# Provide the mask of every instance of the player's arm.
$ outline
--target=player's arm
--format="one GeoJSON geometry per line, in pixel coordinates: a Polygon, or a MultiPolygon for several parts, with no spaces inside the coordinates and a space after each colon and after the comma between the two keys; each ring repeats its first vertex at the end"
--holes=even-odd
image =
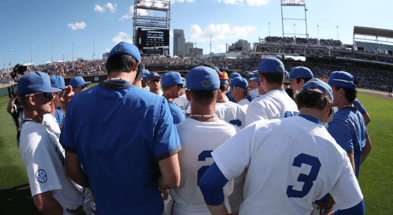
{"type": "Polygon", "coordinates": [[[363,149],[361,160],[361,165],[364,162],[368,155],[371,150],[371,141],[369,136],[367,136],[366,143],[364,150],[363,149]]]}
{"type": "Polygon", "coordinates": [[[347,154],[349,158],[350,162],[354,172],[356,172],[355,162],[354,158],[354,154],[353,151],[349,152],[348,150],[347,153],[347,154]]]}
{"type": "Polygon", "coordinates": [[[54,199],[50,192],[45,192],[35,195],[33,198],[34,203],[39,211],[44,214],[62,215],[63,213],[63,209],[56,199],[54,199]]]}
{"type": "Polygon", "coordinates": [[[204,174],[199,182],[199,186],[204,197],[204,199],[210,211],[214,215],[227,215],[228,213],[224,203],[224,195],[223,188],[228,181],[220,170],[215,162],[214,162],[204,174]]]}
{"type": "Polygon", "coordinates": [[[366,126],[370,123],[371,119],[368,113],[369,112],[365,112],[363,115],[363,116],[365,123],[366,126]]]}
{"type": "Polygon", "coordinates": [[[86,173],[82,170],[80,163],[79,157],[78,157],[77,153],[71,152],[66,150],[65,155],[65,165],[68,177],[69,177],[75,182],[80,185],[84,187],[89,187],[89,186],[86,173]]]}
{"type": "Polygon", "coordinates": [[[161,172],[161,174],[158,180],[158,187],[162,189],[176,189],[180,184],[180,175],[181,177],[180,171],[180,167],[178,158],[178,154],[177,153],[173,155],[158,162],[161,172]]]}
{"type": "Polygon", "coordinates": [[[330,215],[364,215],[365,213],[365,206],[363,198],[358,204],[353,207],[343,210],[337,210],[334,212],[328,214],[330,215]]]}
{"type": "Polygon", "coordinates": [[[15,104],[16,97],[14,97],[9,100],[7,108],[7,112],[12,115],[13,113],[14,115],[14,110],[13,106],[14,108],[14,102],[15,104]]]}

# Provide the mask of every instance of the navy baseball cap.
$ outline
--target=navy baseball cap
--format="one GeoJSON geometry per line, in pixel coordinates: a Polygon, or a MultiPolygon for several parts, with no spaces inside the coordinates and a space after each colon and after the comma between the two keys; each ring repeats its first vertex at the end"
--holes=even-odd
{"type": "Polygon", "coordinates": [[[333,102],[333,98],[332,89],[328,84],[324,82],[319,79],[315,78],[314,78],[305,83],[301,90],[302,91],[304,91],[310,89],[317,89],[321,90],[324,93],[328,95],[333,102]]]}
{"type": "Polygon", "coordinates": [[[259,63],[258,68],[258,72],[261,73],[284,73],[285,69],[285,67],[283,63],[278,59],[273,57],[266,57],[268,58],[262,59],[259,63]]]}
{"type": "Polygon", "coordinates": [[[334,86],[351,89],[355,89],[356,87],[355,82],[354,84],[355,79],[354,78],[350,73],[343,71],[336,71],[331,74],[329,79],[328,84],[333,87],[334,86]]]}
{"type": "Polygon", "coordinates": [[[151,79],[155,78],[153,79],[159,79],[162,77],[157,73],[150,73],[147,77],[147,81],[148,83],[151,79]]]}
{"type": "Polygon", "coordinates": [[[293,68],[290,74],[290,79],[305,78],[310,78],[310,79],[314,78],[312,71],[309,68],[305,67],[299,66],[294,68],[293,68]]]}
{"type": "Polygon", "coordinates": [[[46,93],[54,93],[63,91],[61,89],[52,87],[51,84],[50,78],[46,73],[42,72],[30,72],[25,74],[20,78],[18,85],[18,95],[23,96],[30,94],[41,93],[41,92],[46,93]]]}
{"type": "Polygon", "coordinates": [[[194,90],[206,90],[211,91],[219,89],[220,85],[220,80],[217,72],[213,69],[208,67],[203,66],[199,66],[190,70],[188,74],[187,75],[186,85],[187,89],[194,90]]]}
{"type": "Polygon", "coordinates": [[[53,76],[50,76],[51,84],[52,87],[57,88],[64,90],[65,88],[65,82],[63,77],[55,75],[51,75],[53,76]]]}
{"type": "Polygon", "coordinates": [[[167,72],[169,73],[165,73],[162,77],[162,85],[163,87],[175,85],[181,84],[184,85],[186,84],[180,74],[181,73],[175,72],[167,72]]]}
{"type": "Polygon", "coordinates": [[[124,41],[119,43],[114,47],[113,47],[108,56],[108,58],[109,58],[114,55],[121,54],[126,54],[130,55],[136,59],[138,61],[142,60],[141,59],[140,52],[138,48],[134,45],[130,43],[124,41]]]}
{"type": "Polygon", "coordinates": [[[147,78],[147,77],[150,73],[149,70],[145,69],[142,70],[143,73],[142,77],[147,78]]]}
{"type": "Polygon", "coordinates": [[[234,72],[229,75],[229,80],[231,80],[237,77],[243,77],[238,73],[234,72]]]}
{"type": "Polygon", "coordinates": [[[84,81],[84,79],[83,78],[79,76],[80,77],[76,77],[72,79],[69,83],[69,85],[71,85],[73,89],[74,89],[78,87],[87,85],[93,83],[89,81],[88,82],[84,81]]]}
{"type": "Polygon", "coordinates": [[[249,88],[248,87],[248,83],[247,80],[241,77],[235,77],[230,84],[231,87],[239,87],[245,89],[249,88]]]}

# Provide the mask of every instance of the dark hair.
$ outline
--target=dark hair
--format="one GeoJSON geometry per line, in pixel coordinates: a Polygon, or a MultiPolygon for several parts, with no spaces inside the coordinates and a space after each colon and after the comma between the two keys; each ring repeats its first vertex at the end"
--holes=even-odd
{"type": "Polygon", "coordinates": [[[249,91],[248,88],[245,89],[241,88],[245,91],[243,91],[243,96],[246,97],[249,95],[249,91]]]}
{"type": "Polygon", "coordinates": [[[191,94],[191,97],[196,100],[197,100],[198,103],[202,105],[209,105],[214,101],[217,96],[217,94],[218,90],[211,91],[203,90],[190,90],[191,94]]]}
{"type": "Polygon", "coordinates": [[[344,90],[345,94],[345,98],[346,98],[348,102],[353,103],[357,96],[357,89],[352,89],[344,88],[336,86],[336,91],[340,90],[342,88],[344,90]]]}
{"type": "Polygon", "coordinates": [[[282,85],[284,81],[284,73],[259,73],[259,75],[264,77],[266,80],[268,84],[273,84],[282,85]]]}
{"type": "Polygon", "coordinates": [[[285,89],[285,90],[289,97],[291,97],[294,101],[294,94],[293,89],[289,88],[285,89]]]}
{"type": "Polygon", "coordinates": [[[20,101],[22,106],[25,108],[28,102],[28,97],[27,97],[23,95],[19,96],[18,97],[20,101]]]}
{"type": "Polygon", "coordinates": [[[304,107],[311,108],[315,108],[319,110],[323,110],[328,104],[332,104],[332,100],[330,99],[328,95],[324,94],[321,90],[317,89],[309,89],[303,91],[296,95],[296,102],[299,109],[300,109],[304,107]]]}
{"type": "Polygon", "coordinates": [[[305,83],[312,79],[312,78],[297,78],[296,81],[297,79],[297,84],[299,84],[300,83],[302,79],[304,80],[304,84],[305,83]]]}
{"type": "Polygon", "coordinates": [[[226,84],[221,83],[220,86],[220,88],[219,88],[221,91],[222,92],[226,91],[228,87],[228,85],[226,84]]]}
{"type": "Polygon", "coordinates": [[[119,71],[128,73],[132,71],[133,64],[137,62],[135,58],[127,54],[117,54],[119,55],[114,55],[107,59],[107,61],[105,67],[107,71],[108,75],[109,74],[113,71],[119,71]]]}

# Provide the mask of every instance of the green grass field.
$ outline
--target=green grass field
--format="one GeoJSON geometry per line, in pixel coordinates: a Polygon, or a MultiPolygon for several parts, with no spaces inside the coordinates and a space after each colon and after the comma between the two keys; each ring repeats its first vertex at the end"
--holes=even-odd
{"type": "MultiPolygon", "coordinates": [[[[389,154],[393,152],[393,102],[391,101],[378,98],[362,94],[358,94],[358,98],[368,111],[371,117],[371,122],[368,127],[369,134],[372,142],[372,149],[366,161],[361,167],[359,181],[365,198],[366,206],[366,213],[374,215],[384,214],[393,214],[393,157],[389,154]]],[[[15,144],[16,130],[11,117],[6,111],[8,99],[8,97],[0,97],[0,184],[0,189],[12,187],[24,183],[28,183],[27,177],[20,154],[19,149],[15,144]]]]}

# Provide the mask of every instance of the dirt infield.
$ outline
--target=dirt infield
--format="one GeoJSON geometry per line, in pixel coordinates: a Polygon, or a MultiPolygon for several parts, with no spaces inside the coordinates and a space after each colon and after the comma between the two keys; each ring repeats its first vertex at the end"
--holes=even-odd
{"type": "Polygon", "coordinates": [[[362,93],[373,96],[385,99],[392,101],[393,101],[393,97],[389,97],[388,94],[388,92],[372,90],[368,89],[358,89],[358,92],[361,93],[362,93]]]}

